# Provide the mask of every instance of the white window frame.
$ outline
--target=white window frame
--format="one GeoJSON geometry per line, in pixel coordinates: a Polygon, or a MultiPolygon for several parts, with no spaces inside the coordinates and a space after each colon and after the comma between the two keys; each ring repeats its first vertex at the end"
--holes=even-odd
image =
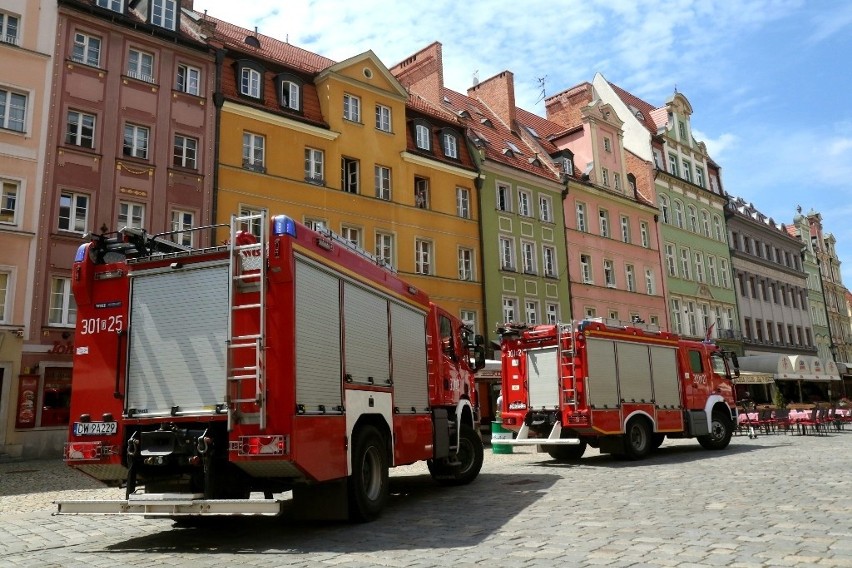
{"type": "Polygon", "coordinates": [[[611,288],[617,288],[617,282],[614,265],[614,261],[610,259],[604,259],[603,261],[604,279],[606,287],[611,288]]]}
{"type": "Polygon", "coordinates": [[[22,133],[26,132],[27,122],[27,113],[29,100],[29,96],[25,93],[0,87],[0,128],[22,133]]]}
{"type": "Polygon", "coordinates": [[[683,179],[691,183],[692,182],[691,167],[691,163],[684,159],[682,162],[683,179]]]}
{"type": "Polygon", "coordinates": [[[466,188],[456,187],[456,194],[457,216],[466,219],[471,219],[470,202],[470,191],[466,188]]]}
{"type": "Polygon", "coordinates": [[[599,209],[599,226],[600,236],[608,238],[610,237],[609,216],[608,211],[604,209],[599,209]]]}
{"type": "Polygon", "coordinates": [[[415,124],[415,143],[418,148],[423,150],[430,151],[431,149],[431,133],[429,128],[423,124],[415,124]]]}
{"type": "Polygon", "coordinates": [[[459,280],[466,281],[474,281],[474,253],[473,249],[462,247],[458,247],[458,274],[459,280]]]}
{"type": "Polygon", "coordinates": [[[690,280],[692,271],[691,262],[691,251],[686,248],[680,248],[680,265],[681,277],[685,279],[690,280]]]}
{"type": "Polygon", "coordinates": [[[374,165],[374,176],[375,194],[376,198],[387,201],[391,201],[392,193],[391,170],[388,166],[374,165]]]}
{"type": "Polygon", "coordinates": [[[708,280],[710,284],[714,286],[718,286],[718,276],[716,266],[716,257],[712,255],[707,255],[707,264],[708,280]]]}
{"type": "Polygon", "coordinates": [[[640,221],[640,234],[641,246],[645,248],[650,248],[650,238],[649,227],[648,223],[644,221],[640,221]]]}
{"type": "Polygon", "coordinates": [[[679,177],[679,173],[678,160],[677,155],[669,153],[669,173],[675,176],[679,177]]]}
{"type": "Polygon", "coordinates": [[[243,167],[251,169],[260,169],[264,168],[265,160],[265,136],[245,131],[243,133],[243,167]]]}
{"type": "Polygon", "coordinates": [[[128,52],[127,72],[127,76],[139,80],[149,83],[154,83],[154,54],[135,48],[130,48],[128,52]]]}
{"type": "Polygon", "coordinates": [[[4,224],[17,225],[18,204],[22,202],[22,181],[9,178],[0,178],[0,224],[4,224]]]}
{"type": "Polygon", "coordinates": [[[381,104],[376,104],[375,112],[376,114],[375,118],[376,122],[376,129],[381,131],[390,133],[392,131],[391,108],[381,104]]]}
{"type": "Polygon", "coordinates": [[[500,235],[499,241],[500,266],[502,270],[507,270],[514,271],[516,266],[515,253],[514,238],[500,235]]]}
{"type": "Polygon", "coordinates": [[[53,276],[51,279],[51,286],[49,295],[48,320],[48,325],[58,327],[74,327],[76,323],[77,308],[71,285],[72,282],[70,277],[53,276]]]}
{"type": "Polygon", "coordinates": [[[654,274],[653,269],[649,267],[645,267],[645,273],[646,293],[649,295],[656,295],[656,288],[654,274]]]}
{"type": "Polygon", "coordinates": [[[469,327],[476,333],[478,332],[478,321],[477,312],[473,310],[469,310],[461,309],[459,313],[459,318],[463,324],[469,327]]]}
{"type": "Polygon", "coordinates": [[[688,229],[693,232],[697,233],[699,232],[698,219],[698,212],[695,206],[690,204],[687,207],[688,229]]]}
{"type": "Polygon", "coordinates": [[[328,224],[326,219],[313,218],[305,217],[302,223],[307,227],[313,230],[320,232],[327,230],[328,224]]]}
{"type": "Polygon", "coordinates": [[[608,137],[604,137],[603,140],[603,145],[605,152],[611,153],[612,151],[612,146],[611,139],[608,137]]]}
{"type": "Polygon", "coordinates": [[[621,191],[621,177],[619,173],[615,172],[613,174],[613,186],[615,191],[621,191]]]}
{"type": "Polygon", "coordinates": [[[540,220],[543,222],[551,223],[554,221],[553,214],[553,209],[552,200],[551,196],[540,194],[539,197],[539,204],[540,220]]]}
{"type": "MultiPolygon", "coordinates": [[[[259,239],[261,234],[261,218],[255,218],[244,222],[244,230],[246,230],[259,239]]],[[[240,216],[243,217],[260,215],[265,209],[246,205],[240,205],[240,216]]]]}
{"type": "Polygon", "coordinates": [[[696,175],[695,184],[703,188],[705,187],[705,180],[704,171],[702,167],[696,166],[695,171],[696,169],[696,175]]]}
{"type": "Polygon", "coordinates": [[[125,123],[124,128],[124,134],[123,151],[124,155],[144,160],[148,160],[150,135],[150,128],[132,123],[125,123]]]}
{"type": "Polygon", "coordinates": [[[683,203],[679,200],[675,199],[673,209],[674,207],[674,223],[676,227],[680,228],[684,228],[684,210],[683,203]]]}
{"type": "Polygon", "coordinates": [[[581,202],[576,202],[576,220],[577,230],[581,232],[588,232],[587,218],[586,209],[586,204],[581,202]]]}
{"type": "Polygon", "coordinates": [[[10,322],[11,310],[13,291],[13,267],[0,267],[0,324],[5,324],[10,322]]]}
{"type": "Polygon", "coordinates": [[[194,246],[195,236],[195,231],[189,231],[194,227],[195,221],[195,212],[186,210],[174,209],[171,212],[171,222],[172,240],[176,243],[191,247],[194,246]]]}
{"type": "Polygon", "coordinates": [[[543,270],[544,276],[553,278],[557,277],[558,272],[556,249],[555,247],[547,245],[542,245],[543,263],[543,270]]]}
{"type": "Polygon", "coordinates": [[[683,322],[682,317],[680,300],[677,298],[671,298],[670,303],[671,307],[673,330],[675,333],[679,334],[683,332],[683,322]]]}
{"type": "Polygon", "coordinates": [[[324,185],[324,151],[316,148],[306,147],[304,151],[304,169],[305,181],[312,184],[319,185],[324,185]]]}
{"type": "Polygon", "coordinates": [[[145,205],[141,203],[129,201],[120,201],[119,206],[119,210],[117,219],[119,228],[127,227],[138,228],[144,228],[145,224],[145,205]]]}
{"type": "Polygon", "coordinates": [[[606,168],[602,168],[602,185],[606,187],[609,187],[609,173],[607,169],[606,168]]]}
{"type": "Polygon", "coordinates": [[[552,325],[558,323],[559,319],[559,305],[552,303],[546,303],[545,315],[546,319],[546,323],[552,325]]]}
{"type": "Polygon", "coordinates": [[[262,74],[255,68],[247,66],[243,66],[241,69],[240,84],[240,93],[245,96],[257,99],[261,99],[261,92],[262,74]]]}
{"type": "Polygon", "coordinates": [[[176,90],[195,96],[200,96],[201,90],[201,69],[184,63],[180,63],[177,70],[176,85],[176,90]]]}
{"type": "Polygon", "coordinates": [[[443,132],[443,139],[444,155],[449,158],[454,159],[458,159],[458,140],[456,134],[449,132],[443,132]]]}
{"type": "Polygon", "coordinates": [[[360,248],[362,247],[362,230],[358,227],[347,225],[341,225],[341,237],[350,243],[355,247],[360,248]]]}
{"type": "Polygon", "coordinates": [[[664,195],[659,195],[658,202],[663,222],[669,224],[672,222],[671,216],[670,203],[668,196],[664,195]]]}
{"type": "Polygon", "coordinates": [[[537,274],[537,262],[536,247],[534,242],[526,241],[521,241],[521,247],[523,263],[523,272],[526,274],[533,275],[537,274]]]}
{"type": "Polygon", "coordinates": [[[525,217],[529,217],[532,216],[531,203],[531,194],[528,190],[518,189],[518,214],[525,217]]]}
{"type": "Polygon", "coordinates": [[[19,32],[21,19],[18,15],[5,12],[0,12],[0,42],[15,45],[19,45],[19,32]]]}
{"type": "Polygon", "coordinates": [[[700,212],[701,221],[702,233],[704,237],[710,238],[711,234],[710,219],[710,215],[708,211],[703,208],[700,212]]]}
{"type": "Polygon", "coordinates": [[[194,170],[198,170],[198,152],[199,142],[196,138],[180,134],[174,134],[173,159],[173,165],[177,167],[181,167],[194,170]]]}
{"type": "Polygon", "coordinates": [[[422,209],[430,209],[430,183],[428,178],[417,176],[414,177],[414,197],[415,207],[422,209]]]}
{"type": "Polygon", "coordinates": [[[730,288],[730,283],[728,265],[727,260],[723,259],[720,259],[720,283],[722,287],[726,288],[730,288]]]}
{"type": "Polygon", "coordinates": [[[630,292],[636,292],[636,288],[635,267],[631,264],[625,264],[626,289],[630,292]]]}
{"type": "Polygon", "coordinates": [[[581,274],[582,280],[584,284],[594,284],[592,269],[592,260],[590,255],[585,254],[581,254],[580,256],[581,274]]]}
{"type": "Polygon", "coordinates": [[[724,233],[722,226],[723,226],[721,218],[718,214],[713,216],[714,231],[714,235],[717,240],[722,241],[726,241],[724,233]]]}
{"type": "Polygon", "coordinates": [[[356,194],[360,193],[360,160],[354,159],[345,156],[341,158],[341,178],[342,191],[349,193],[356,194]]]}
{"type": "Polygon", "coordinates": [[[415,274],[429,275],[433,274],[433,267],[434,263],[433,254],[433,244],[431,240],[417,238],[415,241],[415,274]]]}
{"type": "Polygon", "coordinates": [[[178,4],[177,0],[151,0],[151,24],[173,31],[176,30],[178,18],[178,4]]]}
{"type": "Polygon", "coordinates": [[[360,107],[361,103],[361,99],[354,95],[347,93],[343,94],[343,119],[353,122],[360,123],[361,117],[360,107]]]}
{"type": "Polygon", "coordinates": [[[699,251],[694,251],[695,273],[696,281],[703,283],[705,281],[704,266],[704,258],[703,253],[699,251]]]}
{"type": "Polygon", "coordinates": [[[670,243],[665,243],[664,248],[667,272],[668,272],[669,276],[676,277],[678,276],[678,272],[676,252],[676,248],[674,244],[670,243]]]}
{"type": "Polygon", "coordinates": [[[282,107],[297,111],[301,109],[301,85],[295,81],[287,80],[282,80],[280,86],[280,102],[282,107]]]}
{"type": "Polygon", "coordinates": [[[536,325],[539,323],[539,319],[538,315],[539,311],[539,302],[534,300],[525,300],[525,322],[530,325],[536,325]]]}
{"type": "Polygon", "coordinates": [[[620,215],[620,221],[622,242],[630,244],[632,241],[630,227],[630,218],[624,215],[620,215]]]}
{"type": "Polygon", "coordinates": [[[85,148],[94,149],[94,144],[97,120],[95,115],[72,109],[69,109],[66,116],[66,134],[65,143],[85,148]]]}
{"type": "Polygon", "coordinates": [[[394,244],[394,235],[385,231],[376,231],[375,236],[375,256],[384,266],[395,267],[394,254],[395,249],[394,244]]]}
{"type": "Polygon", "coordinates": [[[504,322],[517,322],[518,299],[513,297],[509,297],[503,296],[502,303],[503,307],[502,310],[504,322]]]}
{"type": "Polygon", "coordinates": [[[76,233],[84,233],[88,231],[88,215],[90,207],[90,195],[83,193],[66,190],[60,191],[59,217],[58,230],[76,233]],[[62,201],[66,199],[69,201],[67,218],[61,215],[63,207],[62,201]]]}
{"type": "Polygon", "coordinates": [[[496,209],[508,213],[512,212],[512,207],[511,188],[508,184],[498,183],[496,185],[496,209]]]}
{"type": "Polygon", "coordinates": [[[98,68],[100,67],[100,50],[102,41],[100,37],[89,34],[83,32],[75,31],[74,36],[74,44],[71,59],[76,62],[98,68]]]}

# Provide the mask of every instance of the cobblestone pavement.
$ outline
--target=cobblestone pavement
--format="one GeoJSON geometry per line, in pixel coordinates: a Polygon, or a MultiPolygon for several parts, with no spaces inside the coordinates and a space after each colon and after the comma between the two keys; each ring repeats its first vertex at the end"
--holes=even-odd
{"type": "Polygon", "coordinates": [[[53,516],[55,499],[121,498],[121,490],[106,488],[56,461],[0,463],[0,566],[288,566],[357,568],[371,566],[412,567],[693,566],[852,566],[852,429],[823,436],[762,435],[756,440],[736,436],[727,450],[711,453],[690,440],[667,441],[657,454],[642,462],[625,462],[590,450],[579,464],[563,465],[528,448],[497,456],[488,449],[482,475],[468,487],[442,488],[432,483],[424,465],[405,466],[392,471],[392,499],[382,518],[370,524],[298,523],[282,518],[226,518],[194,528],[176,528],[170,521],[110,516],[53,516]]]}

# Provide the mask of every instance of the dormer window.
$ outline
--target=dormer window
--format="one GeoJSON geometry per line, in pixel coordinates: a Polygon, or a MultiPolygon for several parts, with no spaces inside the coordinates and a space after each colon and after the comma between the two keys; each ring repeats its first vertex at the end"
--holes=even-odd
{"type": "Polygon", "coordinates": [[[454,159],[458,159],[458,135],[453,131],[449,129],[445,129],[442,134],[441,138],[443,146],[443,152],[446,157],[454,159]]]}
{"type": "Polygon", "coordinates": [[[96,3],[97,6],[111,10],[119,13],[123,13],[123,0],[97,0],[96,3]]]}
{"type": "Polygon", "coordinates": [[[302,111],[301,100],[302,82],[297,78],[291,75],[282,74],[277,77],[279,98],[279,103],[282,108],[295,111],[302,111]]]}
{"type": "Polygon", "coordinates": [[[480,121],[480,123],[486,126],[493,128],[493,124],[491,120],[487,118],[482,118],[480,121]]]}
{"type": "Polygon", "coordinates": [[[511,141],[507,141],[506,143],[509,148],[513,153],[522,154],[521,150],[512,142],[511,141]]]}
{"type": "Polygon", "coordinates": [[[262,99],[263,87],[263,68],[254,61],[238,61],[239,91],[241,95],[257,99],[262,99]]]}
{"type": "Polygon", "coordinates": [[[427,151],[431,151],[431,138],[429,126],[424,122],[414,122],[415,145],[419,149],[427,151]]]}
{"type": "Polygon", "coordinates": [[[177,29],[177,0],[152,0],[151,5],[151,24],[173,31],[177,29]]]}

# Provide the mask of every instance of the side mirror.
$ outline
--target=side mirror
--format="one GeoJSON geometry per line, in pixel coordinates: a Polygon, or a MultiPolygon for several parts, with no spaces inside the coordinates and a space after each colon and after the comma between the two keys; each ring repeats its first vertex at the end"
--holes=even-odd
{"type": "Polygon", "coordinates": [[[733,373],[734,377],[738,378],[740,376],[740,372],[737,355],[733,352],[730,352],[730,358],[734,368],[733,373]]]}
{"type": "MultiPolygon", "coordinates": [[[[474,366],[474,371],[477,371],[485,367],[485,351],[483,345],[479,345],[473,350],[475,351],[474,366]]],[[[481,339],[481,335],[477,337],[481,339]]]]}

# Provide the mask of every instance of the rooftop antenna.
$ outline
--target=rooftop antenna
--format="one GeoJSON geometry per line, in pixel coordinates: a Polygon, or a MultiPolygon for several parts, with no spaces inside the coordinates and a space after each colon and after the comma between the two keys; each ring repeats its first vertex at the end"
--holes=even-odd
{"type": "Polygon", "coordinates": [[[536,104],[546,98],[546,93],[545,84],[547,76],[536,78],[540,89],[540,97],[537,99],[536,104]]]}

